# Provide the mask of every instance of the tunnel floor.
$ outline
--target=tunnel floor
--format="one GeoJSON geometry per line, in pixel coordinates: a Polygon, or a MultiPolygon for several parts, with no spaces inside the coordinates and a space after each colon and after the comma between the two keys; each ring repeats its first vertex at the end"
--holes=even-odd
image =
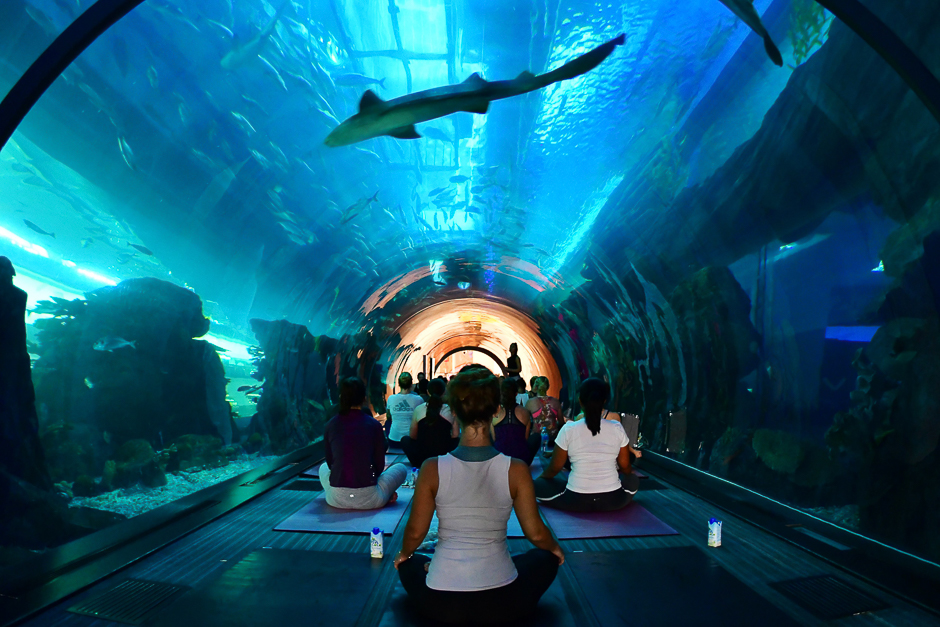
{"type": "MultiPolygon", "coordinates": [[[[720,510],[643,469],[650,477],[642,480],[636,501],[679,533],[669,536],[559,541],[568,558],[528,624],[546,626],[691,624],[704,625],[937,625],[937,617],[863,581],[749,523],[720,510]],[[887,608],[826,621],[775,589],[774,583],[831,574],[887,608]],[[714,516],[723,519],[722,547],[707,547],[707,521],[714,516]],[[594,577],[584,575],[587,562],[593,563],[594,577]]],[[[318,491],[286,489],[284,484],[23,623],[29,625],[107,626],[121,623],[67,611],[131,578],[185,586],[187,590],[146,617],[145,625],[344,625],[389,627],[436,624],[419,618],[410,607],[391,562],[401,545],[406,513],[391,536],[386,536],[385,559],[370,561],[368,535],[278,532],[273,528],[318,495],[318,491]],[[261,607],[218,585],[223,575],[261,563],[261,567],[240,576],[246,589],[263,588],[272,570],[264,570],[264,563],[280,563],[278,589],[271,592],[288,601],[261,607]],[[321,572],[335,568],[336,575],[326,588],[319,588],[308,571],[312,565],[321,572]]],[[[532,548],[526,540],[509,539],[513,554],[532,548]]]]}

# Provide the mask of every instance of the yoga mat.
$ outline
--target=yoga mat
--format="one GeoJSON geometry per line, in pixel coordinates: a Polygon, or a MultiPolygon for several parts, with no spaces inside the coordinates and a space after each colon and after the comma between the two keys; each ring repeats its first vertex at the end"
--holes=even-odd
{"type": "Polygon", "coordinates": [[[648,475],[647,475],[642,471],[635,468],[632,468],[632,473],[636,475],[638,478],[643,479],[648,478],[648,475]]]}
{"type": "Polygon", "coordinates": [[[370,534],[373,527],[378,527],[387,535],[391,535],[400,522],[405,510],[413,497],[414,491],[410,489],[399,489],[397,501],[380,509],[364,510],[353,510],[333,508],[326,503],[325,494],[320,494],[303,508],[275,527],[277,531],[326,533],[370,534]]]}
{"type": "Polygon", "coordinates": [[[253,551],[209,583],[181,596],[178,600],[158,615],[154,624],[159,627],[204,627],[208,625],[246,626],[251,625],[312,625],[351,626],[355,624],[379,578],[382,567],[382,560],[372,560],[368,553],[340,553],[271,549],[253,551]]]}
{"type": "Polygon", "coordinates": [[[799,624],[730,573],[703,551],[726,550],[691,547],[673,547],[605,552],[566,552],[566,566],[571,568],[578,583],[586,595],[599,625],[641,625],[648,627],[686,625],[720,625],[724,627],[773,627],[794,626],[799,624]]]}
{"type": "MultiPolygon", "coordinates": [[[[407,458],[402,462],[397,459],[403,455],[401,454],[386,453],[385,458],[385,467],[386,469],[394,463],[403,463],[407,466],[407,458]]],[[[302,477],[311,478],[319,478],[319,469],[322,463],[321,462],[308,469],[301,473],[302,477]]]]}
{"type": "Polygon", "coordinates": [[[576,513],[554,509],[543,505],[540,509],[548,524],[559,539],[579,539],[668,535],[679,535],[676,531],[664,523],[636,502],[632,502],[623,509],[611,512],[576,513]]]}

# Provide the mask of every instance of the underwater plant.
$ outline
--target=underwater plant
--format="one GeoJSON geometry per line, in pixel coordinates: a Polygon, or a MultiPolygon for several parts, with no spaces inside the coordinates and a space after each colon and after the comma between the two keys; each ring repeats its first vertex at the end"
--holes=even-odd
{"type": "Polygon", "coordinates": [[[833,20],[833,15],[814,0],[793,0],[787,37],[792,47],[793,64],[798,67],[817,49],[828,39],[829,33],[833,20]]]}

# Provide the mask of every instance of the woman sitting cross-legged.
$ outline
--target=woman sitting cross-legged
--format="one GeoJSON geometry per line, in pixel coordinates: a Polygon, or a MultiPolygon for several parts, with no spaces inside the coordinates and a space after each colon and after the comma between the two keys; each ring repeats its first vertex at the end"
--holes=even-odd
{"type": "Polygon", "coordinates": [[[448,623],[467,622],[477,624],[517,620],[533,612],[539,599],[550,586],[564,557],[559,545],[542,521],[538,512],[529,468],[524,463],[501,454],[491,444],[490,423],[500,404],[499,382],[490,371],[480,365],[469,365],[448,386],[447,401],[462,426],[459,446],[452,453],[425,461],[417,478],[411,513],[405,529],[402,549],[394,561],[403,585],[417,610],[429,618],[448,623]],[[514,508],[525,536],[537,547],[522,555],[510,556],[507,542],[507,522],[514,508]],[[413,554],[427,534],[436,508],[439,519],[438,542],[433,558],[413,554]]]}
{"type": "Polygon", "coordinates": [[[500,384],[500,407],[492,422],[490,435],[495,449],[509,457],[524,460],[528,466],[532,463],[537,447],[530,446],[528,441],[531,433],[531,416],[525,408],[516,404],[516,381],[505,377],[500,384]]]}
{"type": "Polygon", "coordinates": [[[366,394],[365,384],[357,378],[351,376],[340,383],[340,413],[327,423],[324,434],[326,460],[319,469],[319,477],[324,490],[327,503],[334,507],[348,509],[369,509],[380,508],[397,499],[397,489],[405,480],[407,469],[403,464],[395,464],[383,473],[387,444],[383,427],[377,420],[363,411],[362,407],[366,394]]]}
{"type": "Polygon", "coordinates": [[[429,458],[445,454],[453,450],[458,444],[459,430],[456,420],[449,408],[443,401],[443,396],[446,390],[446,384],[443,379],[435,378],[428,382],[429,401],[417,407],[414,411],[409,435],[401,438],[401,446],[413,467],[418,468],[429,458]]]}
{"type": "Polygon", "coordinates": [[[632,473],[629,451],[629,439],[620,423],[600,418],[610,393],[610,385],[599,379],[591,378],[584,381],[579,390],[579,399],[584,412],[584,419],[567,423],[559,432],[555,442],[555,447],[549,467],[534,481],[538,503],[554,508],[582,512],[618,510],[629,504],[638,489],[639,479],[632,473]],[[572,470],[566,482],[555,477],[570,457],[572,470]],[[622,474],[618,476],[618,468],[622,474]]]}

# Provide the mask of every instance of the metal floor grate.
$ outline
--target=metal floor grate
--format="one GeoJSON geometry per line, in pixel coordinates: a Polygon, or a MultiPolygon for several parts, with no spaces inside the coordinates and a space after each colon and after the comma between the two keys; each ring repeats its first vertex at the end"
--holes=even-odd
{"type": "Polygon", "coordinates": [[[771,583],[770,586],[819,618],[825,620],[832,620],[891,607],[887,603],[871,596],[840,579],[830,575],[822,575],[771,583]]]}
{"type": "Polygon", "coordinates": [[[69,608],[68,612],[134,625],[140,625],[156,610],[189,588],[183,586],[151,581],[129,579],[114,587],[69,608]]]}

